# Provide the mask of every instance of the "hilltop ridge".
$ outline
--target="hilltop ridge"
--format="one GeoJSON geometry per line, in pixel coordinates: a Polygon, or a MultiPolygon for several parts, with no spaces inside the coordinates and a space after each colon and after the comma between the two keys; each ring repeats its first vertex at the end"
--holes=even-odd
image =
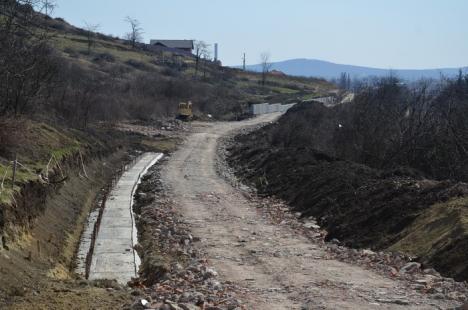
{"type": "MultiPolygon", "coordinates": [[[[334,63],[332,62],[314,59],[299,58],[282,61],[272,63],[272,69],[284,72],[286,74],[294,76],[315,77],[319,77],[327,79],[339,78],[340,74],[344,72],[349,74],[353,78],[380,77],[387,76],[391,73],[400,78],[406,80],[417,80],[422,78],[431,79],[438,79],[442,76],[449,77],[453,77],[458,75],[460,69],[464,72],[468,72],[468,67],[456,68],[417,69],[394,69],[390,68],[386,69],[334,63]]],[[[256,64],[245,67],[249,70],[255,72],[261,72],[261,64],[256,64]]]]}

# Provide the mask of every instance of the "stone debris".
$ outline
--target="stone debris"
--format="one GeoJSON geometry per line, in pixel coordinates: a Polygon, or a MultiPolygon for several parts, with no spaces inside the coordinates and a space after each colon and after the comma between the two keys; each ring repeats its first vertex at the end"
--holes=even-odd
{"type": "MultiPolygon", "coordinates": [[[[315,241],[323,243],[328,248],[329,256],[321,259],[337,259],[341,261],[360,265],[365,268],[374,270],[381,274],[391,278],[396,278],[408,281],[408,287],[429,295],[433,299],[447,299],[462,302],[468,301],[468,286],[462,282],[457,282],[450,278],[442,277],[438,272],[431,268],[425,269],[421,269],[421,264],[417,262],[413,262],[410,257],[401,253],[377,252],[367,249],[354,249],[341,246],[338,240],[333,240],[326,242],[326,231],[319,229],[305,227],[298,215],[284,209],[284,205],[281,201],[271,198],[261,198],[256,202],[262,205],[258,207],[274,221],[289,225],[315,241]]],[[[403,297],[396,298],[377,298],[373,301],[380,304],[389,304],[408,305],[409,301],[403,297]]]]}
{"type": "Polygon", "coordinates": [[[421,266],[421,264],[416,262],[410,262],[408,263],[400,269],[400,272],[403,273],[412,273],[419,270],[421,266]]]}
{"type": "Polygon", "coordinates": [[[191,124],[186,122],[181,121],[176,119],[169,118],[165,119],[155,120],[152,125],[142,124],[137,121],[131,122],[122,122],[117,124],[116,128],[124,132],[129,132],[142,134],[151,137],[157,137],[179,136],[181,132],[187,132],[191,130],[191,124]]]}
{"type": "MultiPolygon", "coordinates": [[[[188,225],[174,210],[172,201],[165,196],[163,187],[160,181],[158,167],[154,166],[143,179],[135,196],[134,212],[135,210],[140,244],[136,247],[142,259],[142,267],[140,271],[140,278],[130,283],[131,286],[140,288],[137,292],[137,301],[128,308],[133,309],[169,309],[173,310],[216,309],[245,309],[238,295],[243,290],[228,282],[223,282],[218,279],[218,272],[210,266],[204,255],[196,246],[201,240],[192,236],[189,230],[188,225]]],[[[207,195],[207,199],[214,198],[207,195]]]]}

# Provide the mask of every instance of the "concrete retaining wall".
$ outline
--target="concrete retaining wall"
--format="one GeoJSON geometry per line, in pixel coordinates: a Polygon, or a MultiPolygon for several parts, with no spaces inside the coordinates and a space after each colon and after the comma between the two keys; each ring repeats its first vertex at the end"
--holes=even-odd
{"type": "Polygon", "coordinates": [[[254,104],[250,106],[250,111],[252,115],[258,115],[271,113],[280,112],[285,112],[296,104],[297,103],[285,104],[277,103],[275,104],[264,103],[260,104],[254,104]]]}

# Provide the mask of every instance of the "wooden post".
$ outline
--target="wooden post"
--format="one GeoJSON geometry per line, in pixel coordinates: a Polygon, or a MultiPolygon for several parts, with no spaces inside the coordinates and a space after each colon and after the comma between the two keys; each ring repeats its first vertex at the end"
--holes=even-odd
{"type": "Polygon", "coordinates": [[[37,249],[38,257],[42,256],[41,255],[41,247],[40,242],[41,241],[37,240],[37,249]]]}
{"type": "Polygon", "coordinates": [[[16,180],[17,164],[17,152],[15,152],[15,157],[13,165],[12,183],[12,189],[14,189],[15,182],[16,180]]]}

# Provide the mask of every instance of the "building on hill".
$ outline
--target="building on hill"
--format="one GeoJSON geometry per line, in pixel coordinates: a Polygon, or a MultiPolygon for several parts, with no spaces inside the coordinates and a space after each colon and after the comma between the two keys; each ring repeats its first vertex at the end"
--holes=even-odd
{"type": "Polygon", "coordinates": [[[173,50],[182,51],[187,53],[191,53],[194,48],[194,44],[193,40],[150,40],[150,45],[153,46],[161,47],[173,50]]]}

